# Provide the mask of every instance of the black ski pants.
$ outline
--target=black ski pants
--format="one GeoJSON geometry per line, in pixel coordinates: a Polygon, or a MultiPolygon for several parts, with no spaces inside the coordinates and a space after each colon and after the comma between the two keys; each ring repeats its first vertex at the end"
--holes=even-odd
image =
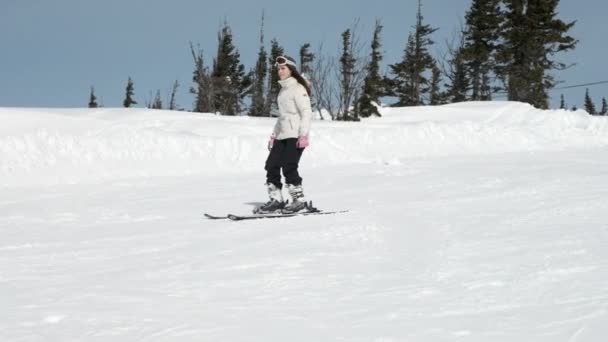
{"type": "Polygon", "coordinates": [[[281,169],[287,184],[297,185],[301,185],[302,179],[298,172],[298,167],[304,148],[299,148],[296,146],[297,138],[286,138],[288,139],[275,140],[265,164],[265,169],[267,172],[267,183],[273,183],[278,189],[282,188],[281,177],[281,169]]]}

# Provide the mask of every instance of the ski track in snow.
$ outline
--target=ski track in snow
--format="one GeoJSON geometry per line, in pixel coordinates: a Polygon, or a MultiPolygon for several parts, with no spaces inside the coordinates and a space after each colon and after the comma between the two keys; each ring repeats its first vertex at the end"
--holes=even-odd
{"type": "MultiPolygon", "coordinates": [[[[535,128],[524,111],[505,117],[508,104],[480,120],[473,104],[457,106],[455,110],[471,109],[471,126],[499,121],[517,137],[528,137],[534,144],[515,140],[513,149],[501,149],[495,141],[486,152],[479,153],[481,140],[474,140],[466,153],[449,153],[448,146],[461,122],[424,107],[419,115],[428,115],[428,123],[413,121],[421,136],[446,137],[446,145],[435,144],[417,154],[411,149],[364,160],[373,151],[356,152],[357,144],[375,143],[374,149],[393,148],[390,138],[367,135],[353,146],[342,144],[345,138],[355,139],[349,124],[327,123],[321,130],[332,131],[331,138],[317,137],[332,147],[304,154],[302,168],[307,196],[321,209],[350,209],[347,214],[239,222],[205,220],[201,214],[246,213],[265,197],[263,170],[244,167],[239,175],[217,166],[230,160],[217,157],[216,172],[171,174],[178,168],[154,169],[146,178],[117,168],[103,158],[90,165],[107,167],[114,176],[82,175],[83,169],[59,164],[72,172],[73,184],[54,175],[25,184],[19,176],[0,168],[13,184],[0,188],[0,341],[459,341],[602,341],[608,333],[608,184],[608,146],[588,127],[602,127],[602,122],[580,124],[581,117],[564,116],[576,124],[575,133],[545,117],[534,118],[562,128],[542,134],[554,136],[561,131],[568,138],[559,145],[546,147],[536,134],[521,132],[535,128]],[[328,159],[340,149],[359,157],[353,161],[328,159]]],[[[193,134],[218,135],[241,118],[212,119],[204,133],[185,129],[179,121],[175,126],[193,134]]],[[[135,131],[143,122],[134,115],[116,120],[106,111],[95,120],[135,131]]],[[[370,131],[392,123],[409,127],[408,119],[388,112],[385,118],[370,121],[370,131]]],[[[264,152],[239,153],[233,161],[237,165],[247,165],[264,152]]],[[[29,152],[11,164],[30,158],[33,175],[43,172],[29,152]]],[[[234,139],[244,152],[255,149],[240,138],[234,139]]],[[[165,127],[168,121],[151,121],[145,125],[165,127]]],[[[12,123],[16,128],[29,125],[25,119],[12,123]]],[[[113,141],[104,133],[99,133],[101,140],[113,141]]],[[[59,130],[69,130],[71,119],[59,130]]],[[[51,154],[60,153],[47,145],[51,154]]]]}

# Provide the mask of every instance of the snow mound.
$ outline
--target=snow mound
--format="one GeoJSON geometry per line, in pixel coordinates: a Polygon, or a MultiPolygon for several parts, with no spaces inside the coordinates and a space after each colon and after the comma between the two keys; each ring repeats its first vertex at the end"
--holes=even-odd
{"type": "MultiPolygon", "coordinates": [[[[262,172],[267,153],[266,142],[276,119],[269,118],[230,117],[207,114],[139,109],[48,109],[0,108],[0,186],[17,186],[95,182],[119,178],[248,172],[258,170],[262,172]]],[[[414,157],[503,153],[519,151],[555,150],[608,145],[608,118],[590,116],[585,111],[539,110],[525,104],[510,102],[469,102],[433,107],[382,108],[382,117],[366,119],[362,122],[338,122],[315,120],[311,137],[312,144],[303,157],[308,166],[319,167],[347,163],[400,163],[405,159],[414,157]]]]}

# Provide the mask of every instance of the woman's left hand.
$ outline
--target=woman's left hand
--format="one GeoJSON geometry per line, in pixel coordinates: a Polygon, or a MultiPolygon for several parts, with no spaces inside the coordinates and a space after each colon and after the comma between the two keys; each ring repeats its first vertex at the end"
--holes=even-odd
{"type": "Polygon", "coordinates": [[[302,136],[300,136],[297,141],[297,144],[296,144],[298,148],[304,148],[308,146],[309,144],[308,136],[306,135],[302,136]]]}

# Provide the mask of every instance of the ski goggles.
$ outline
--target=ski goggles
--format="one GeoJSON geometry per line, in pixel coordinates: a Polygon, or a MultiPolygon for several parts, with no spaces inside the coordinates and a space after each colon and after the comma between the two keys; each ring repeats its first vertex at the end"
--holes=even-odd
{"type": "Polygon", "coordinates": [[[292,65],[293,67],[297,67],[296,63],[290,60],[283,56],[278,56],[275,60],[275,66],[279,66],[292,65]]]}

